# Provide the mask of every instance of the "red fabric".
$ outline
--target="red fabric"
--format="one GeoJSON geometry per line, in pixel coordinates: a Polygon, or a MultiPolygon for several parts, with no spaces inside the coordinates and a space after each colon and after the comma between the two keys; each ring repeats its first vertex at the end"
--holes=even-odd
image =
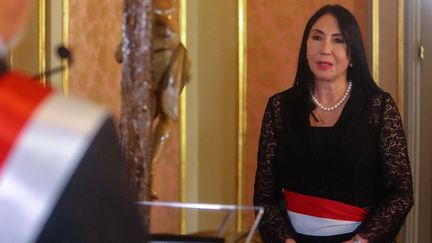
{"type": "Polygon", "coordinates": [[[363,221],[367,215],[367,211],[361,208],[340,202],[332,200],[297,193],[286,190],[284,190],[285,201],[287,205],[288,210],[294,212],[308,215],[322,218],[326,218],[339,220],[358,221],[363,221]]]}
{"type": "Polygon", "coordinates": [[[8,154],[13,147],[21,131],[33,113],[41,102],[51,91],[51,89],[45,88],[40,85],[38,81],[16,73],[8,73],[0,77],[0,172],[8,155],[8,154]]]}

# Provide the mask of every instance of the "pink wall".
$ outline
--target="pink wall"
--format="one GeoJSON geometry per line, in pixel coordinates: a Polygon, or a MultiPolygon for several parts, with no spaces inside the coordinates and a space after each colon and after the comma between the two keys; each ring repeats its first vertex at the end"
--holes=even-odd
{"type": "MultiPolygon", "coordinates": [[[[179,124],[173,124],[172,131],[170,137],[167,141],[159,161],[154,165],[153,170],[154,174],[153,181],[153,187],[158,196],[159,201],[181,201],[181,189],[180,176],[181,168],[180,164],[179,131],[179,124]]],[[[165,232],[176,233],[180,232],[180,211],[160,207],[152,213],[152,232],[165,232]]],[[[154,3],[154,8],[169,10],[173,8],[178,10],[179,4],[179,0],[156,0],[154,3]]],[[[178,11],[174,11],[172,15],[171,21],[168,22],[171,28],[175,30],[179,30],[178,15],[178,11]]]]}
{"type": "Polygon", "coordinates": [[[306,24],[311,15],[323,5],[337,3],[351,10],[356,17],[362,29],[363,38],[366,37],[368,9],[368,0],[342,0],[336,1],[314,0],[301,1],[295,0],[275,0],[271,1],[253,0],[248,0],[247,10],[248,14],[247,27],[248,56],[247,105],[248,109],[246,155],[246,194],[247,204],[252,204],[253,186],[256,167],[256,160],[258,145],[258,141],[262,117],[268,98],[273,94],[291,87],[297,66],[298,53],[303,32],[306,24]]]}
{"type": "Polygon", "coordinates": [[[115,115],[118,119],[120,112],[120,91],[121,65],[117,63],[114,58],[114,51],[121,38],[121,19],[123,7],[123,0],[106,1],[82,0],[80,1],[70,1],[69,45],[74,55],[75,62],[70,70],[69,86],[71,94],[81,96],[107,106],[115,115]]]}

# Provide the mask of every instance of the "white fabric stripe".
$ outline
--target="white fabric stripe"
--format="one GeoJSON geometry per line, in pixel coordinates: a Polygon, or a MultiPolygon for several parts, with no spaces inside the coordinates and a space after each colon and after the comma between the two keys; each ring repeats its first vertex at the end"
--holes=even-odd
{"type": "Polygon", "coordinates": [[[298,213],[288,210],[288,215],[291,222],[296,232],[307,235],[318,236],[329,236],[343,234],[353,232],[362,222],[353,221],[339,220],[324,218],[317,217],[298,213]]]}
{"type": "Polygon", "coordinates": [[[58,94],[52,94],[43,101],[19,135],[17,142],[6,160],[0,175],[0,242],[8,242],[21,243],[34,242],[38,237],[61,194],[88,148],[89,144],[107,117],[107,112],[93,105],[62,96],[58,94]]]}

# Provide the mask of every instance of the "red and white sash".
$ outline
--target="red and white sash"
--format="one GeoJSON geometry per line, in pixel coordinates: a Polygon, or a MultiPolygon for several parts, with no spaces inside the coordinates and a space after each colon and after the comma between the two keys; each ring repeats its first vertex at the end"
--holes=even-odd
{"type": "Polygon", "coordinates": [[[285,201],[287,205],[288,215],[291,222],[296,232],[307,235],[318,236],[329,236],[350,233],[356,229],[367,216],[367,211],[361,208],[340,202],[332,200],[302,194],[284,190],[285,201]]]}
{"type": "Polygon", "coordinates": [[[107,117],[107,112],[93,105],[68,98],[39,86],[35,81],[16,74],[7,74],[0,77],[0,226],[0,242],[33,242],[37,239],[57,201],[97,132],[107,117]]]}

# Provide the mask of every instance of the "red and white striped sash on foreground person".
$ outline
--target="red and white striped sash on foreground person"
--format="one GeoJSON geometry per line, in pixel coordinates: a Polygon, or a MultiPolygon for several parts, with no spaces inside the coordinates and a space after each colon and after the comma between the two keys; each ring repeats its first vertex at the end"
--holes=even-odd
{"type": "Polygon", "coordinates": [[[134,200],[133,194],[122,169],[121,156],[114,124],[109,114],[103,109],[93,104],[64,96],[50,89],[42,87],[37,81],[20,74],[6,72],[0,75],[0,242],[122,242],[145,242],[146,238],[134,200]]]}

